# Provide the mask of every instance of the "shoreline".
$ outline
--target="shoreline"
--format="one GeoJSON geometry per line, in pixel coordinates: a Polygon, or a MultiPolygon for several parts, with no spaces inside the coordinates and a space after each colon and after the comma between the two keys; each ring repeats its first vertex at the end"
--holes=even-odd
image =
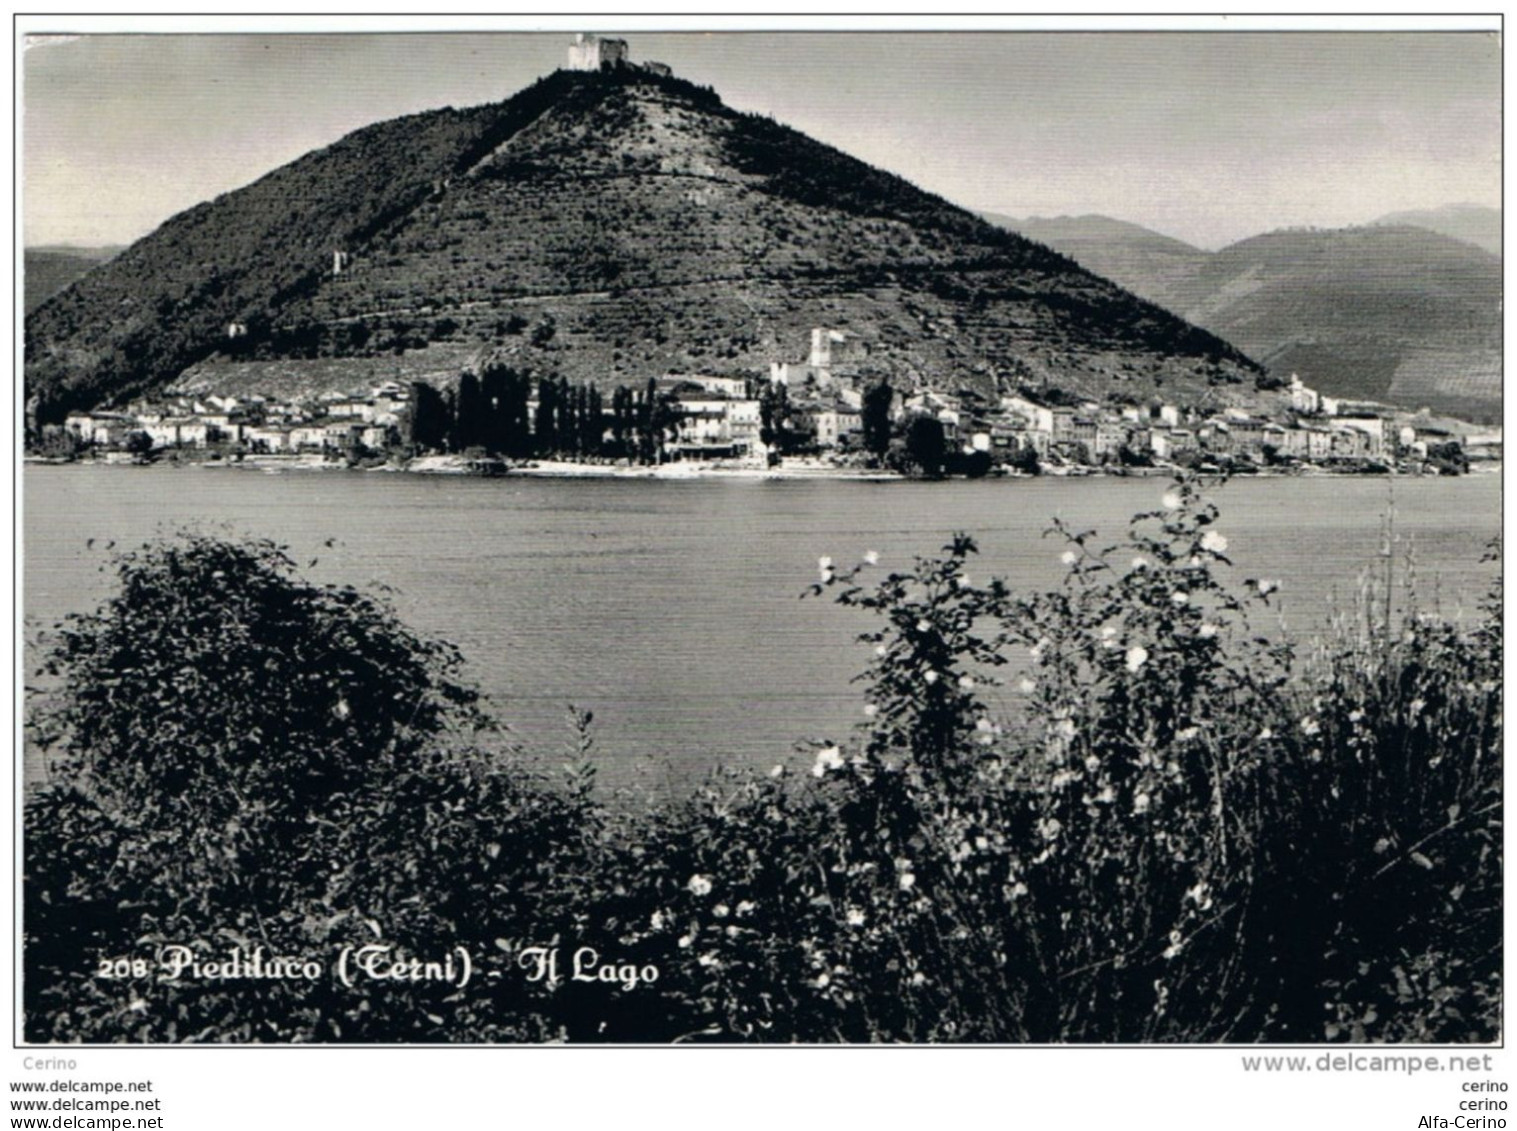
{"type": "MultiPolygon", "coordinates": [[[[578,463],[570,461],[533,460],[517,465],[500,464],[499,469],[481,470],[473,461],[458,455],[419,456],[402,464],[387,463],[371,467],[355,467],[311,453],[296,455],[250,455],[238,460],[189,459],[177,461],[157,461],[147,466],[174,466],[281,474],[287,472],[350,472],[488,478],[680,480],[815,480],[883,483],[924,481],[887,470],[839,467],[809,461],[771,467],[680,462],[651,466],[634,466],[578,463]]],[[[1295,478],[1440,478],[1439,474],[1404,471],[1375,472],[1341,471],[1312,464],[1286,469],[1270,468],[1232,474],[1236,478],[1286,479],[1295,478]]],[[[1102,468],[1076,467],[1045,470],[1039,477],[1015,473],[985,476],[991,480],[1070,479],[1170,478],[1184,471],[1177,467],[1130,468],[1118,474],[1102,468]]],[[[51,466],[84,465],[135,466],[130,458],[107,457],[84,460],[64,460],[24,455],[22,463],[51,466]]],[[[1501,474],[1501,461],[1475,464],[1463,477],[1501,474]]]]}

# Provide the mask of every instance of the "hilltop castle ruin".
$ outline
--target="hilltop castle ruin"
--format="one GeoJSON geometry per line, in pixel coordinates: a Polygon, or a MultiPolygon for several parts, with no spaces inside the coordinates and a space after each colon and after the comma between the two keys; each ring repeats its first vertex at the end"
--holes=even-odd
{"type": "Polygon", "coordinates": [[[568,69],[582,71],[598,71],[604,68],[617,68],[630,63],[627,41],[620,39],[602,39],[592,34],[578,33],[568,48],[568,69]]]}
{"type": "Polygon", "coordinates": [[[622,39],[603,39],[591,34],[577,33],[568,48],[567,69],[575,71],[587,71],[596,72],[606,69],[634,68],[667,77],[672,73],[670,68],[663,63],[648,62],[639,66],[631,62],[627,41],[622,39]]]}

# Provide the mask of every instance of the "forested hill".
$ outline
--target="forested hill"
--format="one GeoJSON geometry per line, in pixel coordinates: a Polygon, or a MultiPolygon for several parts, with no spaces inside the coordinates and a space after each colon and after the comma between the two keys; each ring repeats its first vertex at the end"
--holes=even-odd
{"type": "Polygon", "coordinates": [[[1207,259],[1184,310],[1187,316],[1236,342],[1277,373],[1297,372],[1312,386],[1339,396],[1361,397],[1475,417],[1499,416],[1502,400],[1501,345],[1502,275],[1500,260],[1475,247],[1417,226],[1373,226],[1349,229],[1276,231],[1228,246],[1207,259]]]}
{"type": "Polygon", "coordinates": [[[1234,389],[1246,397],[1257,367],[1230,345],[1034,243],[763,117],[735,113],[707,88],[632,68],[594,73],[557,71],[501,104],[428,112],[367,127],[173,219],[33,312],[26,322],[26,383],[44,421],[171,383],[188,367],[212,382],[248,360],[372,358],[376,372],[394,373],[398,363],[425,356],[505,357],[526,370],[615,386],[670,371],[766,372],[772,360],[803,360],[809,327],[830,325],[859,335],[882,376],[989,390],[997,382],[1045,381],[1073,392],[1234,389]]]}
{"type": "Polygon", "coordinates": [[[116,247],[37,246],[25,248],[23,264],[24,310],[30,311],[120,250],[116,247]]]}
{"type": "MultiPolygon", "coordinates": [[[[1276,230],[1208,252],[1135,225],[1099,216],[1020,220],[990,215],[998,223],[1043,242],[1148,299],[1221,336],[1267,366],[1279,380],[1297,372],[1310,386],[1330,394],[1437,410],[1475,418],[1499,418],[1501,410],[1501,261],[1469,240],[1434,231],[1431,222],[1394,225],[1386,217],[1372,226],[1336,229],[1302,228],[1276,230]]],[[[1470,219],[1471,232],[1490,210],[1452,208],[1414,215],[1451,221],[1470,219]]]]}

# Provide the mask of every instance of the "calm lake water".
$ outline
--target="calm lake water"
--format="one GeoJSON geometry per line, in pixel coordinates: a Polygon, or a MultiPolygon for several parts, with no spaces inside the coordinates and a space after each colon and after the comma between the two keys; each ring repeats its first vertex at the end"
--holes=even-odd
{"type": "MultiPolygon", "coordinates": [[[[521,743],[550,760],[569,747],[566,704],[593,710],[602,775],[613,784],[676,785],[720,762],[767,766],[787,758],[798,739],[844,736],[860,718],[861,690],[850,679],[867,665],[869,650],[854,638],[872,623],[863,614],[816,599],[797,600],[825,553],[845,567],[875,549],[884,569],[937,551],[955,530],[969,531],[982,547],[971,576],[1000,575],[1018,589],[1058,585],[1062,544],[1041,536],[1054,516],[1117,540],[1132,513],[1157,506],[1167,480],[1089,479],[923,483],[485,479],[333,471],[272,474],[234,469],[28,465],[24,472],[24,612],[29,630],[94,607],[112,588],[104,543],[131,546],[190,522],[284,542],[315,582],[384,583],[406,622],[461,647],[471,676],[521,743]]],[[[1282,578],[1281,624],[1262,626],[1302,637],[1323,631],[1335,609],[1351,608],[1359,578],[1377,559],[1392,501],[1398,566],[1411,551],[1421,606],[1468,621],[1495,571],[1480,555],[1500,526],[1500,476],[1487,474],[1459,479],[1306,478],[1233,481],[1216,493],[1237,576],[1282,578]]]]}

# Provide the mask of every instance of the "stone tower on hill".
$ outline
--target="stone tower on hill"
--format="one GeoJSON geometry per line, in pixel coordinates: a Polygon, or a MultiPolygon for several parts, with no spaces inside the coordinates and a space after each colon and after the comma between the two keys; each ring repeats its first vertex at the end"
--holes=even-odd
{"type": "Polygon", "coordinates": [[[600,39],[595,35],[577,34],[568,48],[567,69],[579,71],[598,71],[606,67],[620,67],[629,64],[628,42],[621,39],[600,39]]]}

